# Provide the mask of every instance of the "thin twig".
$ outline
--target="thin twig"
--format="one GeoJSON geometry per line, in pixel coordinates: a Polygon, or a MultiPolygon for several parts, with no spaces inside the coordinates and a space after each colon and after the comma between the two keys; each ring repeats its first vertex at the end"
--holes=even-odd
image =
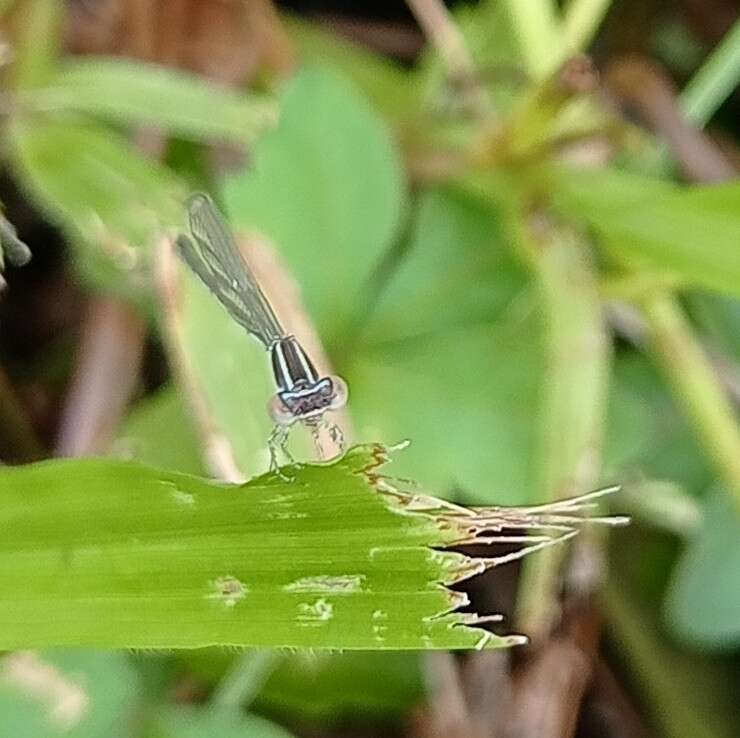
{"type": "Polygon", "coordinates": [[[734,169],[730,162],[708,137],[689,123],[683,114],[676,98],[676,91],[670,79],[657,65],[639,57],[632,57],[613,66],[606,78],[608,84],[620,98],[633,106],[645,121],[665,142],[686,177],[692,181],[704,183],[726,181],[734,176],[734,169]]]}
{"type": "Polygon", "coordinates": [[[470,110],[479,115],[490,114],[493,110],[491,101],[477,74],[475,64],[462,33],[444,4],[441,0],[407,0],[407,4],[426,36],[437,51],[441,58],[451,81],[460,87],[470,110]]]}
{"type": "Polygon", "coordinates": [[[56,456],[78,456],[103,452],[111,441],[138,379],[146,331],[143,319],[132,307],[113,297],[96,297],[91,300],[85,320],[77,365],[61,416],[55,452],[56,456]]]}
{"type": "Polygon", "coordinates": [[[424,654],[422,665],[429,695],[426,705],[425,722],[422,729],[416,731],[421,738],[485,738],[485,733],[477,733],[474,729],[464,695],[459,671],[454,657],[448,652],[431,652],[424,654]]]}
{"type": "Polygon", "coordinates": [[[0,453],[4,461],[23,462],[28,462],[44,458],[44,449],[33,428],[4,371],[0,369],[0,453]]]}
{"type": "Polygon", "coordinates": [[[466,45],[465,39],[442,0],[407,0],[407,4],[425,34],[440,55],[448,72],[452,77],[460,79],[473,79],[475,75],[475,66],[466,45]]]}
{"type": "Polygon", "coordinates": [[[215,708],[230,709],[245,708],[252,702],[262,689],[266,681],[282,657],[281,651],[264,649],[265,650],[249,650],[237,657],[230,669],[220,681],[212,693],[209,704],[215,708]]]}

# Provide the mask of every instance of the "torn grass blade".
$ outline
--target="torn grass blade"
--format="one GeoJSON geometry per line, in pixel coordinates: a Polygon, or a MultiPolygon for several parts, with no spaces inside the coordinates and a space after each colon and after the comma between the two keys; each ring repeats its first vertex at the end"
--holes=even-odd
{"type": "Polygon", "coordinates": [[[3,526],[0,552],[0,649],[76,645],[143,648],[181,648],[217,645],[362,649],[498,648],[524,641],[520,636],[498,637],[478,626],[492,618],[457,611],[468,599],[447,587],[509,557],[474,559],[444,548],[457,544],[506,539],[506,530],[540,528],[537,539],[523,547],[523,553],[574,535],[579,504],[567,502],[543,510],[482,508],[470,510],[427,496],[402,492],[378,471],[389,455],[381,446],[354,447],[339,462],[294,467],[291,482],[269,473],[238,486],[124,462],[101,459],[50,461],[24,467],[0,468],[3,526]]]}

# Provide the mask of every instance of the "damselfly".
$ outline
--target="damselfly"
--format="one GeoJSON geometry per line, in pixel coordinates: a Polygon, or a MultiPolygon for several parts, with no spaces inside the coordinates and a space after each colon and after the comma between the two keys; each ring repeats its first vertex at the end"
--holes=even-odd
{"type": "Polygon", "coordinates": [[[230,232],[212,201],[207,195],[198,193],[186,200],[191,236],[180,235],[177,240],[178,249],[184,260],[226,309],[233,319],[261,342],[269,353],[277,391],[267,407],[275,425],[269,439],[271,469],[278,469],[277,454],[278,448],[291,460],[287,447],[289,428],[299,421],[309,427],[321,456],[320,429],[325,427],[341,452],[344,448],[344,439],[338,426],[325,420],[325,412],[339,409],[347,403],[347,384],[338,376],[321,376],[295,336],[288,334],[279,321],[252,271],[242,257],[230,232]]]}

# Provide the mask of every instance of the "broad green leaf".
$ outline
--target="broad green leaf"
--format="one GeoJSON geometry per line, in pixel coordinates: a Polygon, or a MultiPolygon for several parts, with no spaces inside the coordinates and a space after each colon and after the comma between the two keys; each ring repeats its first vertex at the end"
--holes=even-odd
{"type": "MultiPolygon", "coordinates": [[[[243,485],[231,485],[129,463],[104,459],[60,460],[0,469],[0,492],[4,533],[0,542],[0,649],[57,645],[89,645],[118,648],[182,648],[215,645],[372,649],[394,649],[500,647],[522,642],[520,636],[498,637],[480,628],[478,615],[456,611],[468,598],[446,587],[499,562],[496,558],[476,560],[443,547],[477,542],[488,531],[531,527],[536,511],[493,508],[466,511],[425,495],[404,493],[379,473],[387,450],[377,446],[355,448],[332,464],[285,467],[293,478],[289,482],[276,473],[260,476],[243,485]]],[[[547,507],[540,526],[564,524],[581,508],[569,500],[559,509],[547,507]]],[[[550,538],[526,550],[549,545],[550,538]]]]}
{"type": "Polygon", "coordinates": [[[99,738],[125,738],[131,734],[143,696],[137,673],[126,653],[108,653],[76,649],[47,652],[18,651],[4,654],[0,661],[0,713],[2,717],[1,735],[14,738],[99,738]]]}
{"type": "Polygon", "coordinates": [[[728,296],[709,293],[691,294],[687,301],[691,314],[705,334],[709,349],[719,349],[735,362],[740,362],[740,300],[728,296]]]}
{"type": "MultiPolygon", "coordinates": [[[[405,651],[348,651],[340,653],[299,651],[293,653],[281,652],[279,660],[255,700],[255,709],[264,714],[292,716],[305,720],[339,722],[352,715],[384,716],[399,715],[406,712],[423,698],[424,686],[417,653],[405,651]]],[[[187,673],[208,687],[217,685],[236,657],[222,649],[208,648],[177,652],[177,662],[187,669],[187,673]]]]}
{"type": "Polygon", "coordinates": [[[174,385],[167,385],[152,396],[146,397],[137,403],[126,419],[113,445],[112,455],[122,458],[131,458],[144,463],[180,472],[203,475],[204,471],[201,449],[198,442],[193,419],[185,406],[182,396],[174,385]]]}
{"type": "Polygon", "coordinates": [[[83,274],[99,288],[129,295],[138,295],[149,286],[150,249],[161,236],[163,228],[179,224],[182,218],[180,187],[165,169],[140,155],[120,136],[113,131],[75,118],[61,117],[53,120],[25,119],[18,121],[11,129],[11,162],[21,185],[48,216],[65,230],[74,244],[81,247],[79,266],[83,274]]]}
{"type": "Polygon", "coordinates": [[[438,333],[433,336],[386,345],[359,354],[345,372],[352,393],[351,406],[360,439],[380,438],[392,441],[411,438],[412,444],[399,460],[399,475],[413,477],[428,486],[446,493],[462,491],[478,500],[497,501],[508,505],[535,501],[532,466],[542,371],[539,325],[531,316],[523,318],[520,311],[535,302],[531,294],[497,323],[438,333]]]}
{"type": "Polygon", "coordinates": [[[254,149],[252,166],[228,181],[224,190],[228,210],[235,225],[264,234],[277,246],[299,283],[308,310],[324,338],[337,343],[357,313],[364,311],[363,294],[367,281],[396,234],[404,199],[404,185],[399,157],[389,132],[363,99],[344,79],[326,69],[315,67],[305,69],[289,83],[283,95],[281,120],[278,128],[258,141],[254,149]]]}
{"type": "Polygon", "coordinates": [[[656,188],[646,183],[641,200],[634,197],[639,190],[630,191],[627,197],[619,188],[597,187],[584,188],[563,184],[568,190],[566,196],[558,195],[561,202],[567,201],[574,212],[596,230],[610,250],[634,267],[660,269],[676,274],[688,283],[740,296],[740,185],[734,182],[722,185],[669,189],[656,188]]]}
{"type": "Polygon", "coordinates": [[[505,247],[496,213],[478,199],[453,190],[439,189],[422,196],[411,243],[385,288],[367,328],[367,340],[342,369],[350,384],[352,413],[361,439],[382,438],[389,442],[410,438],[411,446],[398,461],[402,472],[436,489],[464,491],[476,499],[520,504],[534,499],[531,471],[542,368],[538,324],[531,316],[536,300],[526,288],[526,276],[505,247]]]}
{"type": "Polygon", "coordinates": [[[218,87],[206,80],[165,67],[120,59],[88,57],[65,62],[44,87],[32,90],[24,96],[24,103],[32,109],[70,113],[90,113],[117,123],[161,128],[170,133],[198,140],[220,139],[242,144],[251,143],[261,132],[277,123],[277,104],[267,99],[218,87]]]}
{"type": "MultiPolygon", "coordinates": [[[[626,564],[613,575],[604,592],[605,631],[633,687],[641,695],[647,714],[656,728],[653,734],[671,738],[736,738],[740,711],[737,698],[737,673],[732,664],[716,659],[709,659],[695,652],[679,648],[666,637],[657,621],[658,609],[646,602],[642,592],[625,585],[635,566],[635,559],[643,558],[643,538],[625,553],[626,564]]],[[[699,613],[706,603],[696,602],[696,609],[699,613]]]]}
{"type": "Polygon", "coordinates": [[[423,699],[424,688],[417,654],[406,652],[348,652],[341,654],[322,653],[313,654],[298,654],[288,659],[276,669],[267,681],[256,703],[257,707],[267,710],[269,714],[294,714],[299,718],[336,722],[353,715],[401,715],[423,699]]]}
{"type": "Polygon", "coordinates": [[[689,546],[677,566],[668,594],[666,605],[667,619],[674,633],[693,644],[709,648],[735,648],[740,642],[740,524],[740,519],[730,497],[717,489],[707,500],[704,510],[704,520],[696,538],[689,546]]]}
{"type": "Polygon", "coordinates": [[[608,479],[616,476],[673,480],[694,495],[699,495],[711,481],[714,474],[697,444],[695,434],[656,369],[645,356],[636,352],[623,350],[615,358],[610,395],[604,462],[608,479]]]}
{"type": "Polygon", "coordinates": [[[153,724],[145,735],[149,738],[290,738],[291,734],[286,730],[263,718],[236,711],[202,708],[185,705],[163,708],[153,719],[153,724]]]}
{"type": "Polygon", "coordinates": [[[367,327],[370,341],[385,342],[427,335],[493,319],[511,305],[526,283],[525,271],[514,259],[504,239],[500,219],[490,206],[459,191],[441,188],[422,194],[414,218],[414,229],[408,248],[400,258],[400,262],[385,286],[367,327]]]}

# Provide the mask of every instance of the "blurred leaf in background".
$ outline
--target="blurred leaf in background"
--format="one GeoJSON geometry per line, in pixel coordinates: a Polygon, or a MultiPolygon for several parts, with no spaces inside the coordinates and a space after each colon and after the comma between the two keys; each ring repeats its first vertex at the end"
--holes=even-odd
{"type": "Polygon", "coordinates": [[[123,738],[132,734],[144,696],[138,676],[126,653],[90,651],[78,649],[47,652],[20,651],[4,656],[0,662],[0,713],[2,717],[1,735],[28,738],[71,736],[75,738],[91,738],[104,735],[113,738],[123,738]]]}
{"type": "Polygon", "coordinates": [[[302,70],[283,90],[281,119],[277,130],[262,138],[253,149],[253,166],[227,181],[225,188],[226,205],[234,226],[263,234],[275,245],[300,284],[305,305],[329,348],[341,351],[342,343],[348,341],[348,330],[362,313],[369,280],[396,236],[405,207],[404,181],[398,152],[388,130],[363,98],[336,72],[316,65],[302,70]]]}
{"type": "MultiPolygon", "coordinates": [[[[740,296],[740,191],[734,180],[709,187],[678,180],[681,162],[665,119],[644,114],[657,99],[663,113],[682,105],[697,134],[708,123],[733,162],[737,130],[731,93],[740,75],[740,24],[709,54],[709,41],[728,26],[716,8],[700,14],[653,3],[485,1],[446,12],[440,3],[412,3],[420,26],[380,27],[404,64],[338,38],[335,26],[292,18],[284,24],[305,64],[284,80],[261,68],[248,89],[226,89],[175,69],[111,56],[78,58],[59,54],[62,4],[51,0],[17,0],[8,29],[14,52],[5,71],[5,164],[25,198],[63,233],[75,270],[68,280],[80,291],[117,295],[152,309],[163,292],[153,268],[165,239],[183,226],[182,197],[195,185],[221,196],[247,256],[262,250],[288,265],[276,294],[301,291],[296,310],[325,339],[327,358],[350,382],[352,420],[360,441],[413,441],[392,469],[446,495],[490,503],[529,504],[563,491],[541,479],[554,469],[571,479],[619,478],[627,488],[617,507],[628,506],[637,522],[611,546],[612,571],[602,604],[610,644],[603,653],[577,644],[594,677],[580,711],[578,734],[603,736],[610,709],[626,731],[621,693],[640,694],[648,730],[672,738],[731,738],[737,725],[736,654],[740,616],[736,459],[740,296]],[[609,87],[609,68],[638,47],[658,49],[680,85],[702,65],[680,94],[637,84],[629,101],[609,87]],[[593,48],[603,83],[581,63],[582,78],[563,77],[569,54],[589,48],[593,48]],[[590,731],[586,716],[603,696],[605,672],[621,692],[600,715],[602,732],[590,731]],[[584,441],[582,463],[569,468],[574,441],[584,441]],[[436,7],[436,24],[424,23],[423,8],[436,7]],[[628,119],[614,103],[638,103],[628,119]],[[600,435],[605,435],[603,472],[599,469],[600,435]],[[557,264],[563,252],[578,258],[557,264]]],[[[209,509],[163,538],[141,539],[171,513],[155,490],[141,497],[134,466],[75,483],[73,472],[7,488],[5,510],[17,512],[4,539],[7,581],[17,588],[4,606],[33,608],[3,635],[93,633],[131,643],[145,611],[115,627],[131,593],[150,586],[150,607],[164,607],[161,627],[190,644],[213,642],[215,624],[196,624],[161,591],[180,582],[184,598],[205,566],[218,560],[247,577],[271,535],[278,555],[268,563],[311,568],[326,551],[326,522],[340,524],[332,566],[358,534],[359,500],[318,495],[315,540],[285,533],[285,515],[248,537],[241,528],[270,485],[255,479],[242,509],[231,496],[235,488],[177,475],[224,472],[217,462],[227,447],[238,477],[264,469],[269,421],[263,407],[274,391],[265,354],[189,275],[176,278],[148,349],[159,369],[141,373],[141,389],[111,453],[173,471],[155,473],[175,484],[172,505],[192,497],[209,509]],[[73,623],[44,611],[113,582],[123,604],[103,618],[83,608],[73,623]],[[91,576],[84,586],[56,575],[68,560],[91,576]],[[206,520],[221,525],[210,539],[200,528],[206,520]],[[63,527],[68,548],[49,544],[63,527]],[[150,565],[140,581],[132,573],[143,560],[150,565]],[[115,539],[127,525],[141,535],[115,539]]],[[[286,735],[285,730],[236,708],[242,704],[292,725],[297,734],[324,734],[360,725],[369,735],[405,731],[413,708],[425,727],[438,698],[427,665],[409,653],[272,654],[227,709],[221,700],[252,655],[208,649],[168,656],[7,653],[0,663],[0,699],[11,735],[57,735],[48,696],[19,681],[30,664],[53,685],[93,701],[71,735],[286,735]]],[[[120,4],[130,28],[156,29],[148,40],[161,52],[179,27],[194,52],[209,56],[197,19],[217,7],[204,3],[176,5],[120,4]]],[[[556,637],[570,638],[577,622],[561,602],[560,560],[543,557],[521,575],[519,599],[531,595],[562,616],[556,637]]],[[[278,19],[269,3],[241,4],[259,42],[233,51],[241,60],[269,45],[278,19]]],[[[516,681],[496,685],[495,700],[515,699],[531,665],[547,650],[549,631],[517,666],[516,681]]],[[[18,405],[55,414],[35,367],[18,405]]],[[[357,9],[353,33],[369,41],[378,30],[357,9]]],[[[476,654],[452,664],[462,690],[476,654]]],[[[356,621],[345,625],[365,646],[377,645],[356,621]]],[[[476,581],[487,598],[505,597],[507,589],[476,581]]],[[[292,448],[300,459],[312,458],[305,433],[292,448]]],[[[273,636],[276,611],[265,608],[264,631],[273,636]]],[[[11,226],[0,230],[4,246],[18,246],[11,226]]],[[[462,700],[471,711],[480,701],[467,692],[462,700]]],[[[73,346],[76,322],[61,337],[73,346]]],[[[403,591],[398,610],[412,609],[403,591]]]]}

